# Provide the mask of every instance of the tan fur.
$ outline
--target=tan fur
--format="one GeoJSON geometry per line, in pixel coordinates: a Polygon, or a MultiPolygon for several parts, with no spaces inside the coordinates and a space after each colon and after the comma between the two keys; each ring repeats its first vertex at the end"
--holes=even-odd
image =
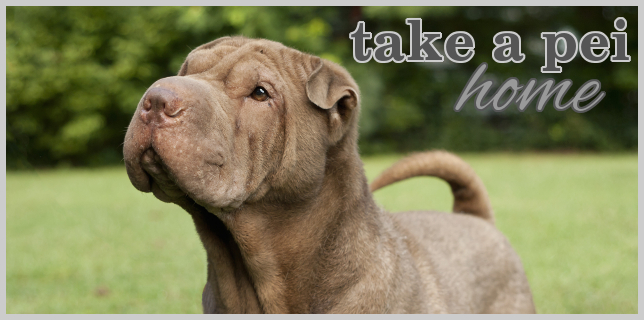
{"type": "Polygon", "coordinates": [[[338,65],[267,40],[238,37],[225,37],[199,47],[189,54],[177,76],[158,80],[142,97],[126,134],[124,156],[127,172],[133,185],[142,192],[151,192],[160,200],[177,204],[191,215],[207,254],[208,274],[202,297],[204,313],[481,313],[534,312],[531,294],[519,259],[503,236],[491,223],[492,213],[482,184],[466,164],[453,155],[438,153],[414,156],[393,167],[374,183],[375,188],[418,174],[436,175],[447,180],[455,190],[455,209],[472,214],[413,212],[390,215],[376,205],[368,186],[357,149],[357,121],[359,114],[359,89],[349,73],[338,65]],[[254,100],[252,93],[256,87],[263,87],[270,94],[266,100],[254,100]]]}
{"type": "Polygon", "coordinates": [[[393,183],[406,179],[418,176],[434,176],[442,179],[449,183],[454,197],[453,213],[469,213],[494,223],[494,217],[487,193],[481,180],[467,163],[453,154],[443,151],[432,151],[411,155],[401,160],[386,170],[371,183],[370,188],[372,192],[393,183]]]}

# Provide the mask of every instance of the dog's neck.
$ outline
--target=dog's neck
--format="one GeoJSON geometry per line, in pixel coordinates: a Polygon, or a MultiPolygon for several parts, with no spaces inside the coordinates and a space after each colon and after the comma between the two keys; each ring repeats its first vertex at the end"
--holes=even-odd
{"type": "Polygon", "coordinates": [[[325,176],[316,196],[298,203],[274,203],[259,202],[245,205],[233,212],[223,212],[216,215],[193,208],[191,213],[208,255],[208,279],[218,311],[229,312],[258,312],[277,313],[300,312],[326,312],[338,303],[337,298],[360,280],[364,258],[375,252],[381,232],[380,212],[372,198],[357,150],[354,146],[329,151],[325,176]]]}

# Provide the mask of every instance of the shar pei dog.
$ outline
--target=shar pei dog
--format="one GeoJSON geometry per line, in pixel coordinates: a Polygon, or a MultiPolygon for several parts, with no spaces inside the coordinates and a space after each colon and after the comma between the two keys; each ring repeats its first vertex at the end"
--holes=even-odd
{"type": "Polygon", "coordinates": [[[207,254],[207,278],[202,296],[203,313],[535,313],[532,296],[520,259],[494,224],[493,214],[484,185],[468,164],[452,154],[441,151],[413,154],[390,167],[369,186],[357,148],[360,96],[358,86],[348,72],[339,65],[268,40],[226,36],[195,48],[187,57],[177,76],[157,80],[143,95],[128,128],[124,144],[124,159],[129,179],[137,190],[152,193],[161,201],[177,204],[190,214],[207,254]],[[376,204],[371,192],[397,181],[420,175],[435,176],[448,182],[454,195],[453,213],[413,212],[390,214],[376,204]]]}

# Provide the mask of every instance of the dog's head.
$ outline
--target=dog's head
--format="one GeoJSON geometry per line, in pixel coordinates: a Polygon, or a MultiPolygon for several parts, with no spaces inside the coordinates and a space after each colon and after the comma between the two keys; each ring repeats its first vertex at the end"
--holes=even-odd
{"type": "Polygon", "coordinates": [[[236,208],[246,202],[253,202],[269,196],[291,201],[311,193],[320,185],[324,176],[326,159],[330,150],[353,140],[350,144],[355,143],[359,100],[358,87],[346,70],[334,63],[298,51],[272,41],[239,37],[225,37],[200,46],[188,55],[177,76],[160,79],[149,88],[140,101],[127,131],[124,146],[124,159],[128,175],[133,185],[140,191],[151,192],[162,201],[173,202],[187,196],[210,211],[236,208]]]}

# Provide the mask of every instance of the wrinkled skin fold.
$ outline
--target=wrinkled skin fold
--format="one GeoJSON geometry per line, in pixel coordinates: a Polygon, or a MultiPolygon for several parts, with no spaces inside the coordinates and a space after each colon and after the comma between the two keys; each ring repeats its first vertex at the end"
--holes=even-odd
{"type": "MultiPolygon", "coordinates": [[[[466,214],[415,212],[390,215],[376,205],[369,190],[357,149],[357,121],[359,114],[359,88],[347,71],[338,65],[267,40],[238,37],[225,37],[200,46],[189,54],[178,75],[158,80],[144,94],[129,125],[124,144],[124,160],[131,183],[140,191],[153,193],[159,200],[177,204],[190,214],[207,254],[208,273],[202,296],[204,313],[440,313],[535,312],[531,296],[519,258],[491,222],[491,212],[466,214]],[[268,96],[259,98],[253,92],[265,92],[268,96]]],[[[463,194],[457,201],[477,201],[457,208],[472,208],[488,199],[481,184],[458,185],[458,181],[471,181],[472,172],[463,169],[466,164],[456,163],[450,171],[454,176],[467,175],[465,180],[454,180],[454,188],[463,194]]],[[[441,171],[415,170],[439,176],[441,171]]],[[[437,155],[451,164],[449,156],[437,155]]]]}

